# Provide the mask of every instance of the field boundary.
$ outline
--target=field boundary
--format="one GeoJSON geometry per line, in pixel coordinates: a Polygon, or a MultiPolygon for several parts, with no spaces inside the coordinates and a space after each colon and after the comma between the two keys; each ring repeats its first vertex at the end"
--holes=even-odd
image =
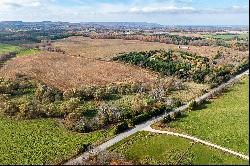
{"type": "Polygon", "coordinates": [[[208,146],[217,149],[222,150],[220,151],[226,152],[239,157],[246,160],[249,160],[249,156],[245,155],[242,154],[234,151],[230,149],[217,145],[201,139],[194,137],[194,136],[182,134],[168,131],[157,130],[152,128],[151,126],[148,126],[142,130],[147,131],[149,131],[150,132],[164,134],[180,137],[192,140],[208,146]]]}
{"type": "MultiPolygon", "coordinates": [[[[155,123],[160,121],[162,118],[168,114],[172,114],[176,112],[183,111],[187,109],[189,105],[192,101],[188,103],[166,114],[166,113],[162,115],[152,118],[149,120],[145,122],[135,126],[135,127],[125,132],[118,135],[112,139],[84,153],[78,157],[69,161],[64,164],[67,165],[73,165],[82,164],[84,160],[88,159],[90,155],[96,154],[107,149],[116,143],[139,131],[142,131],[149,126],[150,126],[155,123]]],[[[209,98],[215,93],[220,91],[224,88],[233,83],[242,77],[242,76],[250,74],[249,73],[249,69],[247,69],[247,70],[238,75],[237,75],[228,81],[213,89],[209,92],[195,99],[196,102],[200,102],[205,100],[208,98],[209,98]]]]}

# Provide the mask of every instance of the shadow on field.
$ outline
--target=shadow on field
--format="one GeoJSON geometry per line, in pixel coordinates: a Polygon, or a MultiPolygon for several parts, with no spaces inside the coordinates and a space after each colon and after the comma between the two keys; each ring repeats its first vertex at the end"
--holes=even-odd
{"type": "Polygon", "coordinates": [[[195,111],[200,111],[200,110],[208,108],[208,106],[206,105],[211,104],[211,101],[209,101],[205,100],[202,104],[198,105],[194,110],[195,111]]]}

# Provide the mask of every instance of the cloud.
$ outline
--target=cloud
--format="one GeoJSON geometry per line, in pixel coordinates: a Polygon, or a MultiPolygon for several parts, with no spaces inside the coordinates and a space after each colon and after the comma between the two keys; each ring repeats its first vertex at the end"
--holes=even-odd
{"type": "Polygon", "coordinates": [[[1,0],[0,3],[1,8],[10,9],[15,8],[30,7],[37,7],[41,6],[43,1],[41,0],[1,0]]]}
{"type": "MultiPolygon", "coordinates": [[[[189,18],[193,20],[199,20],[204,21],[206,16],[216,18],[221,17],[221,21],[226,20],[225,15],[231,14],[232,18],[244,14],[244,19],[248,15],[249,9],[248,5],[239,4],[233,3],[225,7],[225,5],[218,5],[217,7],[211,3],[208,5],[192,0],[132,0],[122,1],[114,0],[110,1],[104,0],[95,0],[97,1],[89,0],[0,0],[0,20],[13,20],[36,21],[48,20],[57,21],[79,22],[84,21],[146,21],[157,22],[160,20],[164,21],[169,20],[173,22],[179,21],[180,22],[184,22],[189,18]]],[[[240,16],[238,20],[243,20],[240,16]]]]}
{"type": "Polygon", "coordinates": [[[146,13],[144,14],[149,13],[186,13],[193,12],[196,10],[192,7],[181,7],[171,6],[168,6],[164,7],[145,7],[141,8],[135,7],[130,9],[128,12],[135,13],[143,13],[141,14],[146,13]]]}

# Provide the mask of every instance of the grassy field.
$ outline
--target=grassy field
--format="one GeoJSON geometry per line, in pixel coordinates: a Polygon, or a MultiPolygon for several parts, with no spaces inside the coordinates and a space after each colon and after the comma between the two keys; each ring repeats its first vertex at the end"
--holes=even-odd
{"type": "Polygon", "coordinates": [[[16,121],[5,118],[0,115],[0,164],[6,164],[10,165],[15,164],[56,164],[66,160],[78,154],[85,143],[92,143],[103,140],[105,138],[112,135],[112,130],[101,131],[93,133],[85,134],[81,134],[70,132],[60,125],[56,120],[50,119],[31,120],[21,121],[16,121]]]}
{"type": "Polygon", "coordinates": [[[248,162],[229,155],[222,152],[197,143],[192,142],[183,138],[165,135],[149,133],[150,132],[140,132],[133,135],[116,144],[109,149],[110,151],[114,151],[125,154],[126,157],[131,160],[138,164],[148,164],[159,165],[157,164],[164,165],[168,164],[181,165],[189,165],[191,164],[198,165],[206,164],[204,165],[223,164],[247,164],[248,162]]]}
{"type": "Polygon", "coordinates": [[[79,58],[62,54],[54,53],[46,53],[38,55],[28,56],[16,58],[11,61],[6,62],[5,67],[0,70],[0,77],[11,78],[15,77],[15,73],[21,73],[29,75],[39,80],[41,80],[47,84],[64,90],[75,88],[88,85],[105,85],[110,83],[131,82],[149,82],[153,81],[157,79],[158,75],[153,72],[143,69],[129,65],[125,65],[120,63],[86,59],[84,58],[79,58]]]}
{"type": "Polygon", "coordinates": [[[21,49],[21,47],[17,46],[10,45],[6,44],[1,44],[0,42],[0,55],[3,54],[14,51],[17,51],[21,49]]]}
{"type": "Polygon", "coordinates": [[[230,91],[225,93],[212,101],[208,103],[203,106],[204,108],[199,110],[193,111],[189,113],[185,113],[183,118],[169,124],[167,125],[171,128],[164,128],[167,130],[174,130],[180,132],[187,133],[202,139],[207,140],[212,142],[245,154],[249,154],[249,117],[249,102],[248,104],[249,96],[249,80],[246,76],[241,82],[231,87],[230,91]]]}
{"type": "Polygon", "coordinates": [[[230,40],[236,38],[241,39],[239,40],[243,40],[248,39],[248,34],[210,34],[206,35],[203,35],[203,37],[208,38],[219,39],[230,40]]]}
{"type": "MultiPolygon", "coordinates": [[[[169,49],[175,50],[179,50],[178,45],[161,43],[153,42],[149,42],[151,43],[141,41],[133,40],[111,39],[93,39],[82,37],[76,36],[78,37],[71,37],[56,41],[52,43],[52,47],[63,49],[66,53],[66,54],[79,57],[79,56],[90,59],[110,59],[118,54],[123,53],[133,52],[146,51],[158,49],[170,50],[169,49]]],[[[231,48],[218,47],[204,46],[190,46],[190,50],[183,50],[199,55],[210,58],[214,57],[214,56],[218,51],[222,52],[225,56],[225,60],[222,61],[229,63],[235,61],[235,59],[240,60],[248,57],[248,52],[244,52],[235,50],[231,48]]]]}
{"type": "Polygon", "coordinates": [[[24,50],[17,54],[16,57],[21,57],[28,56],[40,53],[43,53],[45,51],[30,49],[26,50],[24,50]]]}

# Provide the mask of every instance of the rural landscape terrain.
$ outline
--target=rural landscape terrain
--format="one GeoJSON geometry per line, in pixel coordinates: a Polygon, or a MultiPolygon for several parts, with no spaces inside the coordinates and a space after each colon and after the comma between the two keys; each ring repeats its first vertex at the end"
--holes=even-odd
{"type": "MultiPolygon", "coordinates": [[[[0,165],[7,165],[168,165],[249,165],[249,25],[243,25],[178,25],[168,26],[155,23],[139,22],[82,22],[78,23],[46,21],[38,22],[12,21],[4,21],[0,21],[0,165]]],[[[143,8],[141,12],[145,12],[149,8],[143,8]]]]}

